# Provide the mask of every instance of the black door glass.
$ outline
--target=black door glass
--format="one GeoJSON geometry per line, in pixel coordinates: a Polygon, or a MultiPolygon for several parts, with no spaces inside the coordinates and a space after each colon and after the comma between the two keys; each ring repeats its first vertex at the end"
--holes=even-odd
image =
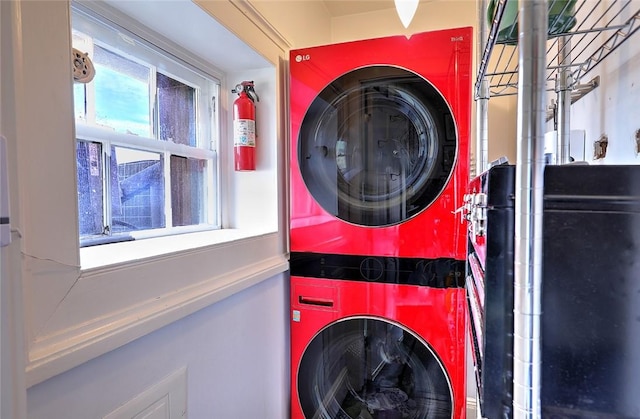
{"type": "Polygon", "coordinates": [[[310,106],[301,124],[297,151],[302,176],[309,191],[321,206],[331,214],[350,223],[366,226],[386,226],[400,223],[416,215],[428,206],[439,196],[451,175],[456,153],[456,130],[449,107],[437,90],[422,77],[403,69],[386,66],[372,66],[352,71],[340,77],[323,89],[310,106]]]}
{"type": "Polygon", "coordinates": [[[301,406],[306,418],[329,419],[451,419],[453,411],[452,392],[446,375],[439,361],[430,348],[413,334],[397,325],[378,319],[357,317],[336,322],[322,330],[310,343],[303,355],[298,372],[298,392],[301,406]]]}

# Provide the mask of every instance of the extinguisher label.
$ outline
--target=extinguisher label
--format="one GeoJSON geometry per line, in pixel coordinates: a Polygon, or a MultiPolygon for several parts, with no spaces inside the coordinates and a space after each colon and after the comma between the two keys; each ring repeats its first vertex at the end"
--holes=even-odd
{"type": "Polygon", "coordinates": [[[234,121],[234,146],[240,146],[255,147],[255,121],[248,119],[239,119],[234,121]]]}

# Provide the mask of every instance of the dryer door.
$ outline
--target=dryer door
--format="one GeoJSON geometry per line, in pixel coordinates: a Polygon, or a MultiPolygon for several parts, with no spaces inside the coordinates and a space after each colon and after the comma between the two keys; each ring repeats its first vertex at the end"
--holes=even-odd
{"type": "Polygon", "coordinates": [[[407,70],[388,66],[371,66],[352,71],[338,78],[321,91],[309,107],[301,124],[297,150],[301,174],[308,189],[319,204],[329,213],[347,222],[365,226],[386,226],[398,224],[418,214],[427,207],[440,195],[452,173],[457,153],[456,130],[451,111],[442,96],[427,80],[407,70]]]}
{"type": "Polygon", "coordinates": [[[451,419],[453,414],[453,398],[450,383],[441,363],[427,344],[411,332],[397,324],[375,318],[353,317],[336,322],[326,327],[312,340],[302,356],[298,371],[298,395],[305,417],[309,419],[361,419],[451,419]]]}

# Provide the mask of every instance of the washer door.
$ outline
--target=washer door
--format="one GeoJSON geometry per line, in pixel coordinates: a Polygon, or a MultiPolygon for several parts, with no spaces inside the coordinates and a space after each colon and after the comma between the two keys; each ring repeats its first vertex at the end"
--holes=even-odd
{"type": "Polygon", "coordinates": [[[326,211],[347,222],[365,226],[387,226],[400,223],[418,214],[432,203],[442,192],[453,170],[457,147],[455,124],[449,107],[438,91],[428,82],[418,75],[403,69],[387,66],[373,66],[355,70],[340,77],[323,89],[310,106],[301,124],[297,151],[301,174],[310,193],[326,211]]]}
{"type": "Polygon", "coordinates": [[[355,317],[339,321],[328,326],[315,336],[303,354],[298,371],[298,395],[305,418],[311,419],[451,419],[453,414],[453,399],[449,381],[439,360],[428,346],[411,332],[395,324],[380,319],[355,317]]]}

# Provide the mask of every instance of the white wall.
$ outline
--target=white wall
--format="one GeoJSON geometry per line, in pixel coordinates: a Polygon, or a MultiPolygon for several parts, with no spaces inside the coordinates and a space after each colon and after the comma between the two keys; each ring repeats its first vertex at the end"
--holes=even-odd
{"type": "Polygon", "coordinates": [[[636,146],[636,133],[640,128],[639,112],[640,108],[640,44],[635,33],[636,39],[631,39],[622,45],[585,77],[585,82],[599,74],[601,85],[579,101],[573,104],[571,108],[571,129],[580,129],[585,130],[586,138],[586,156],[588,161],[593,164],[640,164],[640,160],[636,146]],[[593,160],[593,143],[599,139],[604,133],[608,138],[608,146],[606,158],[598,160],[593,160]]]}
{"type": "Polygon", "coordinates": [[[192,419],[242,419],[246,418],[281,419],[288,417],[289,396],[287,384],[289,380],[288,349],[288,317],[284,308],[288,306],[289,291],[287,275],[279,275],[98,358],[29,389],[27,397],[29,419],[86,419],[103,417],[176,370],[187,367],[187,416],[192,419]]]}
{"type": "MultiPolygon", "coordinates": [[[[25,417],[19,410],[26,410],[26,417],[79,419],[103,417],[182,367],[187,371],[186,389],[187,409],[191,418],[285,418],[289,404],[288,319],[288,277],[271,271],[262,271],[264,281],[188,316],[187,303],[176,308],[181,319],[168,325],[157,323],[152,332],[105,354],[106,350],[90,355],[91,360],[61,374],[57,371],[26,390],[24,382],[24,358],[12,355],[10,360],[22,371],[15,384],[16,396],[4,399],[6,355],[20,348],[21,334],[5,328],[6,298],[19,305],[26,300],[26,320],[31,321],[30,309],[42,310],[41,300],[47,300],[50,294],[42,286],[28,284],[28,298],[3,287],[2,367],[3,377],[2,418],[19,419],[25,417]],[[15,345],[5,350],[5,336],[11,336],[15,345]],[[21,404],[26,392],[26,408],[10,406],[21,404]],[[4,414],[10,408],[18,413],[4,414]]],[[[61,250],[61,236],[73,238],[72,253],[77,254],[77,232],[73,216],[76,199],[74,176],[73,153],[67,153],[74,136],[59,126],[73,126],[73,114],[70,107],[71,85],[66,2],[39,2],[25,1],[21,21],[34,24],[24,24],[24,46],[13,51],[5,48],[5,31],[21,22],[20,17],[4,15],[6,5],[19,3],[3,2],[2,97],[2,123],[12,141],[12,153],[18,147],[24,155],[49,159],[69,173],[63,186],[72,190],[71,199],[40,197],[41,201],[26,200],[24,191],[16,186],[32,178],[40,183],[53,182],[51,173],[42,178],[37,165],[27,158],[11,159],[12,174],[21,173],[25,176],[11,175],[13,204],[20,209],[11,220],[18,229],[9,255],[2,252],[2,282],[20,286],[22,274],[31,270],[22,268],[22,261],[28,258],[50,261],[42,252],[27,251],[26,243],[44,252],[48,249],[61,250]],[[4,70],[22,62],[9,53],[25,51],[25,63],[38,62],[36,76],[23,84],[39,90],[37,95],[12,95],[13,76],[4,70]],[[68,224],[53,223],[48,227],[59,234],[53,244],[37,239],[41,221],[31,214],[38,208],[48,211],[53,204],[61,205],[68,224]],[[16,111],[31,110],[29,124],[10,123],[16,111]],[[36,144],[38,139],[59,150],[54,154],[36,144]],[[42,38],[48,36],[56,41],[52,49],[42,38]],[[25,106],[32,100],[43,108],[25,106]],[[41,73],[52,73],[59,77],[45,77],[41,73]]],[[[119,303],[130,300],[133,290],[144,289],[155,292],[162,276],[169,276],[169,287],[175,291],[185,279],[206,275],[215,281],[220,281],[220,265],[209,268],[197,263],[170,276],[166,270],[147,276],[152,285],[146,287],[122,271],[114,273],[126,284],[116,290],[115,298],[119,303]]],[[[85,306],[59,315],[64,320],[75,321],[96,306],[87,302],[86,295],[78,295],[85,306]]],[[[240,252],[232,259],[244,268],[235,271],[247,276],[246,264],[260,252],[240,252]]],[[[47,286],[65,286],[51,270],[40,277],[47,286]]],[[[271,62],[276,63],[282,51],[271,43],[271,50],[261,51],[271,62]]],[[[281,122],[272,120],[263,126],[273,136],[281,133],[281,122]]],[[[268,90],[274,97],[283,86],[270,85],[268,90]]],[[[276,209],[274,205],[269,208],[271,230],[276,209]]],[[[207,281],[199,281],[189,291],[199,297],[197,286],[207,281]]],[[[74,284],[90,284],[92,280],[84,281],[75,276],[74,284]]],[[[275,142],[269,150],[272,159],[277,152],[275,142]]],[[[100,301],[106,301],[108,293],[99,294],[100,301]]],[[[272,246],[274,252],[282,253],[282,247],[272,246]]],[[[63,302],[69,302],[71,293],[66,293],[63,302]]],[[[76,262],[69,262],[68,267],[79,268],[76,262]]],[[[265,100],[265,104],[274,107],[274,101],[265,100]]],[[[276,173],[276,163],[267,168],[276,173]]],[[[104,330],[111,325],[105,325],[92,331],[104,330]]],[[[156,296],[149,301],[162,301],[156,296]]],[[[267,42],[262,37],[256,43],[267,42]]]]}
{"type": "Polygon", "coordinates": [[[425,31],[476,25],[476,4],[474,0],[443,1],[438,0],[434,1],[422,1],[419,6],[411,23],[407,29],[403,27],[394,9],[381,10],[363,14],[340,17],[332,20],[332,42],[338,42],[402,34],[408,35],[425,31]]]}
{"type": "Polygon", "coordinates": [[[501,157],[507,157],[510,163],[515,163],[516,159],[517,133],[517,96],[502,96],[489,98],[488,119],[488,161],[489,163],[501,157]]]}
{"type": "MultiPolygon", "coordinates": [[[[580,73],[580,79],[575,81],[579,84],[586,84],[599,76],[601,84],[570,107],[570,129],[584,132],[585,141],[584,148],[585,160],[590,164],[640,164],[638,149],[639,143],[636,139],[636,133],[640,128],[640,120],[637,115],[640,107],[640,47],[639,36],[636,32],[603,60],[587,73],[580,73]],[[594,160],[594,143],[604,136],[608,138],[606,158],[594,160]]],[[[586,28],[624,25],[637,11],[637,2],[616,2],[612,0],[603,0],[599,2],[585,2],[585,7],[579,7],[581,2],[577,3],[577,24],[573,31],[586,28]]],[[[614,44],[611,40],[615,33],[613,30],[604,30],[597,35],[589,34],[570,37],[571,58],[574,63],[591,64],[590,58],[603,56],[597,51],[601,46],[608,45],[604,52],[608,53],[614,44]]],[[[637,29],[637,21],[628,27],[617,32],[626,35],[630,29],[637,29]]],[[[557,98],[555,92],[547,92],[547,103],[557,98]]],[[[546,126],[547,131],[554,131],[553,121],[549,121],[546,126]]],[[[579,66],[573,66],[571,72],[577,72],[579,66]]],[[[556,55],[556,51],[551,49],[550,54],[556,55]]]]}
{"type": "Polygon", "coordinates": [[[254,0],[250,1],[263,17],[270,22],[276,29],[290,44],[292,48],[298,48],[326,44],[331,42],[331,18],[326,8],[321,1],[309,0],[254,0]]]}

